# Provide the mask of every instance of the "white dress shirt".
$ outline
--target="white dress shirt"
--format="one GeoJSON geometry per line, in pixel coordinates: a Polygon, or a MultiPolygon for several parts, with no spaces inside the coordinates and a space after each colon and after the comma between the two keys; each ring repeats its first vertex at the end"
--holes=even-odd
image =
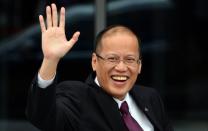
{"type": "Polygon", "coordinates": [[[53,78],[49,80],[45,80],[42,78],[41,77],[39,73],[38,74],[38,79],[37,84],[38,82],[39,87],[44,89],[45,88],[52,84],[55,78],[55,74],[53,78]]]}

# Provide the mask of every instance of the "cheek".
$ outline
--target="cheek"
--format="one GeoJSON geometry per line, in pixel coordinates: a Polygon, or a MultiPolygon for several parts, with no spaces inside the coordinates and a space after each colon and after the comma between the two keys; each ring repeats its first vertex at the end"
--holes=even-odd
{"type": "Polygon", "coordinates": [[[131,80],[133,84],[137,79],[138,75],[140,74],[140,70],[136,69],[132,70],[131,71],[131,80]]]}
{"type": "Polygon", "coordinates": [[[100,77],[104,80],[105,80],[106,83],[107,81],[109,76],[107,75],[109,75],[109,71],[108,70],[104,68],[100,68],[100,72],[98,73],[100,73],[100,77]]]}
{"type": "Polygon", "coordinates": [[[110,84],[110,78],[111,80],[110,75],[111,70],[104,67],[102,68],[101,69],[100,67],[99,72],[97,72],[100,78],[100,79],[103,83],[101,84],[106,85],[110,84]]]}
{"type": "Polygon", "coordinates": [[[96,64],[98,65],[94,66],[96,67],[96,71],[97,75],[102,81],[106,79],[107,75],[107,71],[104,66],[96,64]]]}

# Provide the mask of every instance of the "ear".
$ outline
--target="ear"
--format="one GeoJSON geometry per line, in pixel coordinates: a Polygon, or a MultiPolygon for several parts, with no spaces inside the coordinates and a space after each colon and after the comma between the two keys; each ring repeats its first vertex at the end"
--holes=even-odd
{"type": "Polygon", "coordinates": [[[142,64],[142,61],[140,59],[139,62],[138,67],[139,65],[138,70],[138,76],[141,72],[142,64]]]}
{"type": "Polygon", "coordinates": [[[97,58],[95,53],[92,54],[91,64],[93,71],[96,71],[97,58]]]}

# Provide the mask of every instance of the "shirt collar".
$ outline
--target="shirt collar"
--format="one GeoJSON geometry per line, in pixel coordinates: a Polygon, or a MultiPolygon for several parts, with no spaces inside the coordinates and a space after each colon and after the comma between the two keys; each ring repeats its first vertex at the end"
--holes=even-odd
{"type": "Polygon", "coordinates": [[[128,104],[129,105],[130,100],[129,93],[127,93],[123,100],[119,100],[119,99],[113,97],[113,98],[117,103],[120,110],[121,105],[125,100],[128,104]]]}

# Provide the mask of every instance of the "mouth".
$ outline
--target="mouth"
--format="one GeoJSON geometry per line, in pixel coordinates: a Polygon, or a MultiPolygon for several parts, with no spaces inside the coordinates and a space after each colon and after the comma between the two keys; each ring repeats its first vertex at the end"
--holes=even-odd
{"type": "Polygon", "coordinates": [[[111,76],[111,77],[114,81],[119,82],[124,82],[128,80],[130,78],[128,76],[114,75],[111,76]]]}

